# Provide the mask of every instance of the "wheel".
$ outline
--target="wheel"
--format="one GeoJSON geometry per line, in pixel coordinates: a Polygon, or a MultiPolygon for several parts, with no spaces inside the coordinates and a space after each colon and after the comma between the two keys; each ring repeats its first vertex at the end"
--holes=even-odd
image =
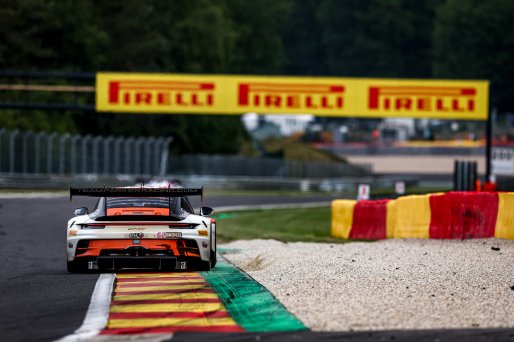
{"type": "Polygon", "coordinates": [[[87,271],[86,262],[78,260],[74,260],[72,261],[67,261],[67,268],[68,272],[73,273],[81,273],[87,271]]]}
{"type": "Polygon", "coordinates": [[[210,261],[200,261],[199,268],[200,271],[209,271],[211,267],[210,266],[210,261]]]}
{"type": "Polygon", "coordinates": [[[209,261],[200,261],[200,263],[199,267],[201,271],[208,271],[216,266],[216,253],[212,251],[210,253],[209,261]]]}

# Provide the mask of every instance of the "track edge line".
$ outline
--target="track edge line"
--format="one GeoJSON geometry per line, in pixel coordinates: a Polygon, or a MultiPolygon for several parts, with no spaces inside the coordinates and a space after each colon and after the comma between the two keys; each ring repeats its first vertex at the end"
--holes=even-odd
{"type": "Polygon", "coordinates": [[[107,325],[112,294],[115,278],[115,273],[104,273],[100,275],[95,286],[87,312],[84,320],[81,326],[72,334],[66,336],[56,341],[57,342],[78,342],[85,341],[98,335],[100,331],[104,329],[107,325]]]}

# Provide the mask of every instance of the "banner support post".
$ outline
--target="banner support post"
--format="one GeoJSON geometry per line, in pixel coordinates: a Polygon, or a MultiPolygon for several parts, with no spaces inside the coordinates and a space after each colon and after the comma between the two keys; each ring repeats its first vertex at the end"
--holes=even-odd
{"type": "Polygon", "coordinates": [[[492,111],[496,111],[490,109],[488,112],[486,124],[486,167],[485,182],[490,182],[491,180],[491,158],[492,142],[493,124],[492,119],[497,115],[493,115],[492,111]]]}

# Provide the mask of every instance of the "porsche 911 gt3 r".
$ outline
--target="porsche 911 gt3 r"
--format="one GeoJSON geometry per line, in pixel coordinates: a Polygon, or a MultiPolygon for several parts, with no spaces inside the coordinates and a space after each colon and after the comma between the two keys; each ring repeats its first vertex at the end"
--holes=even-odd
{"type": "Polygon", "coordinates": [[[186,196],[195,195],[203,196],[203,189],[173,188],[142,188],[70,188],[70,199],[74,196],[88,196],[99,197],[96,207],[91,213],[84,207],[75,209],[73,218],[68,221],[67,230],[67,267],[69,272],[82,272],[88,270],[112,270],[126,268],[154,268],[170,270],[183,270],[191,267],[207,271],[216,264],[216,223],[214,219],[209,218],[213,211],[210,207],[201,207],[199,216],[195,214],[192,206],[186,196]]]}

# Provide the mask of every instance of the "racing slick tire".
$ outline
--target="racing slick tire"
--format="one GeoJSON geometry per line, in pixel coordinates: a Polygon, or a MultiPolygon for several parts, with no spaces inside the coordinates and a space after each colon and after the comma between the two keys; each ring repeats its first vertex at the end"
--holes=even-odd
{"type": "Polygon", "coordinates": [[[71,273],[82,273],[87,271],[87,266],[86,262],[79,260],[74,260],[72,261],[67,261],[67,271],[71,273]]]}
{"type": "Polygon", "coordinates": [[[215,267],[216,261],[216,253],[212,251],[210,253],[209,261],[201,261],[200,264],[200,270],[203,271],[209,271],[210,269],[215,267]]]}

